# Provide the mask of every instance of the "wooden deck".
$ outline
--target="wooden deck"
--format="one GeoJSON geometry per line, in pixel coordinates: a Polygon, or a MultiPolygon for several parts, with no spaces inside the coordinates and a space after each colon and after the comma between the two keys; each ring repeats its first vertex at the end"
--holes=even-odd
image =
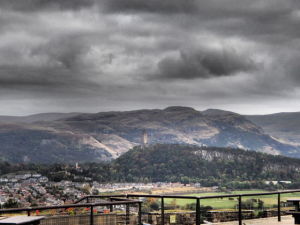
{"type": "MultiPolygon", "coordinates": [[[[278,222],[277,219],[277,217],[264,218],[260,219],[244,220],[243,221],[243,225],[293,225],[294,223],[294,218],[291,216],[282,216],[281,221],[282,222],[278,222]]],[[[238,225],[238,222],[236,221],[231,221],[233,222],[215,223],[212,224],[216,225],[238,225]]]]}

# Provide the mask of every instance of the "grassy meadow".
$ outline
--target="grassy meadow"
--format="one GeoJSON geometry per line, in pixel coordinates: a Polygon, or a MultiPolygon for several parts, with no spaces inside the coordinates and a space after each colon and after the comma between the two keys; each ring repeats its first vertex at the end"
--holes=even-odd
{"type": "MultiPolygon", "coordinates": [[[[225,198],[215,199],[209,199],[201,200],[201,205],[207,206],[211,206],[215,209],[235,209],[236,204],[237,206],[238,201],[236,197],[232,198],[234,199],[225,198]]],[[[256,196],[244,197],[243,196],[242,201],[244,201],[248,199],[259,199],[263,201],[264,203],[264,207],[267,208],[271,208],[277,205],[277,195],[268,195],[266,196],[256,196]]],[[[268,192],[264,190],[247,190],[245,191],[221,192],[200,193],[194,194],[186,194],[186,196],[212,196],[216,195],[237,194],[248,194],[255,193],[268,192]]],[[[168,204],[176,203],[176,205],[181,206],[181,207],[187,205],[185,204],[195,203],[195,200],[183,199],[165,199],[165,203],[168,204]]],[[[282,194],[281,197],[281,201],[285,201],[289,198],[293,198],[298,197],[300,198],[300,193],[294,193],[290,194],[282,194]]]]}

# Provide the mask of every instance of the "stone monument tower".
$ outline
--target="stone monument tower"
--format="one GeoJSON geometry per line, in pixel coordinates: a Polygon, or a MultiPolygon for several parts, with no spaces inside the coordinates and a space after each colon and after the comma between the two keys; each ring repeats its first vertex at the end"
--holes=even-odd
{"type": "Polygon", "coordinates": [[[142,138],[141,136],[142,140],[141,141],[142,147],[146,147],[148,144],[148,135],[145,129],[144,129],[142,134],[142,138]]]}

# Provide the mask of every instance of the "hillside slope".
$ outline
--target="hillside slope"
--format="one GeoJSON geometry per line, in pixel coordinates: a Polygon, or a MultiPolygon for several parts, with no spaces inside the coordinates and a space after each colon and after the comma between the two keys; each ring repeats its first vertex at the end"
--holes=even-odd
{"type": "MultiPolygon", "coordinates": [[[[298,149],[293,146],[282,143],[274,139],[267,134],[259,127],[239,114],[218,110],[207,110],[202,112],[186,107],[169,107],[163,110],[143,110],[123,112],[111,112],[92,114],[84,114],[63,120],[62,122],[73,129],[101,138],[98,134],[116,135],[130,142],[133,146],[141,143],[141,137],[144,130],[146,130],[150,144],[160,143],[187,144],[223,147],[234,147],[255,150],[272,154],[283,154],[285,155],[298,154],[298,149]]],[[[127,149],[122,149],[124,153],[127,149]]]]}
{"type": "Polygon", "coordinates": [[[178,145],[155,145],[145,148],[136,147],[115,160],[114,168],[118,173],[120,178],[129,181],[143,180],[160,181],[202,182],[205,181],[205,183],[219,180],[226,181],[238,180],[241,181],[278,180],[285,180],[296,181],[300,179],[300,159],[294,159],[281,156],[275,156],[256,152],[237,149],[232,149],[209,147],[205,147],[178,145]]]}
{"type": "Polygon", "coordinates": [[[80,178],[89,177],[98,182],[174,182],[192,183],[199,182],[205,186],[214,186],[216,185],[235,189],[238,188],[260,188],[271,187],[266,185],[265,181],[291,181],[291,184],[285,185],[281,184],[287,188],[299,188],[300,182],[300,159],[277,156],[257,152],[238,149],[210,147],[202,147],[189,145],[167,144],[156,144],[146,147],[135,147],[116,159],[109,162],[97,163],[80,163],[80,170],[75,169],[75,164],[66,166],[66,164],[41,165],[27,164],[11,164],[0,161],[0,175],[14,172],[31,170],[36,171],[46,176],[55,181],[68,180],[77,180],[80,178]]]}
{"type": "Polygon", "coordinates": [[[76,134],[69,132],[60,131],[48,128],[48,129],[36,126],[6,125],[2,125],[0,128],[0,144],[1,142],[0,151],[1,153],[0,160],[17,163],[29,162],[34,163],[61,163],[83,161],[92,162],[107,160],[111,159],[112,155],[104,149],[96,148],[89,144],[90,138],[89,136],[76,134]]]}
{"type": "Polygon", "coordinates": [[[266,115],[258,115],[246,116],[246,118],[261,127],[269,134],[277,138],[282,139],[289,143],[293,143],[297,145],[300,145],[300,112],[293,112],[291,113],[281,113],[266,115]]]}
{"type": "Polygon", "coordinates": [[[0,151],[2,159],[14,162],[44,162],[51,163],[63,161],[70,162],[100,161],[113,159],[118,157],[133,147],[141,144],[141,138],[144,131],[148,134],[148,144],[188,144],[200,146],[210,146],[240,148],[254,150],[272,154],[279,154],[300,157],[299,147],[283,143],[266,134],[261,128],[239,114],[230,112],[212,109],[201,112],[189,107],[169,107],[163,110],[141,110],[121,112],[102,112],[94,114],[72,114],[68,117],[64,115],[54,116],[43,121],[41,116],[30,116],[35,118],[32,123],[18,122],[0,122],[0,151]]]}
{"type": "Polygon", "coordinates": [[[53,121],[61,119],[68,118],[77,115],[81,113],[42,113],[38,114],[35,114],[27,116],[0,116],[0,123],[32,123],[42,121],[53,121]]]}

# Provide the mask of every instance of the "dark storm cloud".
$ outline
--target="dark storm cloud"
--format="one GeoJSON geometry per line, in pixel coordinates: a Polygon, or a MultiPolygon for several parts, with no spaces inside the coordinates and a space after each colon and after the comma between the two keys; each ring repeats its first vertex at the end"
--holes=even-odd
{"type": "Polygon", "coordinates": [[[132,12],[136,12],[140,13],[140,12],[163,13],[179,13],[183,12],[187,13],[192,12],[196,12],[197,8],[197,1],[195,0],[167,0],[163,1],[159,0],[150,0],[146,1],[136,0],[104,0],[102,4],[100,0],[100,5],[104,7],[104,10],[106,10],[110,12],[124,13],[125,12],[129,13],[132,12]]]}
{"type": "Polygon", "coordinates": [[[70,35],[54,38],[42,44],[35,46],[24,52],[19,50],[14,50],[11,48],[1,48],[1,54],[5,55],[7,59],[12,59],[5,62],[0,62],[0,87],[5,88],[13,88],[26,89],[31,88],[31,90],[34,94],[36,88],[40,90],[40,87],[44,88],[44,91],[50,91],[49,95],[51,95],[51,89],[63,88],[66,91],[72,92],[80,86],[87,86],[91,84],[87,73],[89,70],[90,65],[84,62],[84,58],[90,48],[90,43],[84,41],[85,37],[83,37],[79,34],[75,35],[70,35]]]}
{"type": "Polygon", "coordinates": [[[66,71],[64,72],[61,70],[54,69],[50,67],[49,68],[45,67],[22,66],[16,67],[17,66],[12,67],[8,67],[2,66],[0,69],[1,76],[0,79],[0,87],[5,88],[21,88],[28,87],[33,88],[32,91],[34,91],[34,87],[52,87],[66,85],[64,84],[70,81],[61,78],[66,76],[66,71]]]}
{"type": "Polygon", "coordinates": [[[101,6],[109,12],[130,13],[130,12],[141,13],[145,12],[150,13],[157,13],[162,14],[192,12],[209,19],[232,16],[233,17],[248,17],[254,16],[264,18],[268,18],[285,12],[293,7],[298,3],[293,0],[288,0],[284,2],[277,0],[243,0],[243,3],[239,0],[206,0],[202,1],[196,0],[187,0],[183,1],[179,0],[167,0],[163,1],[155,0],[125,0],[127,1],[119,0],[101,0],[96,3],[101,6]]]}
{"type": "Polygon", "coordinates": [[[85,41],[85,38],[80,35],[68,35],[51,40],[45,44],[40,45],[33,49],[32,49],[31,53],[32,57],[39,57],[46,56],[49,62],[68,70],[83,69],[84,65],[82,62],[82,57],[89,51],[91,43],[85,41]]]}
{"type": "Polygon", "coordinates": [[[0,3],[1,8],[2,8],[19,11],[23,11],[27,12],[39,10],[47,10],[51,9],[56,10],[62,10],[66,9],[73,10],[80,9],[80,8],[92,6],[95,3],[94,0],[1,0],[0,3]]]}
{"type": "MultiPolygon", "coordinates": [[[[6,99],[6,95],[13,99],[17,99],[27,93],[27,102],[41,102],[40,97],[54,103],[60,98],[60,109],[65,107],[66,99],[73,99],[77,103],[79,99],[94,99],[89,103],[85,103],[86,108],[95,109],[97,101],[103,105],[115,106],[124,105],[130,110],[130,105],[141,108],[147,104],[155,107],[157,100],[162,105],[188,103],[195,106],[206,101],[215,103],[214,107],[218,107],[218,103],[234,102],[238,105],[251,100],[254,104],[262,99],[296,96],[293,91],[299,87],[299,63],[300,10],[300,1],[293,0],[138,0],[0,0],[0,100],[6,99]]],[[[80,112],[80,103],[77,109],[72,109],[80,112]]]]}
{"type": "Polygon", "coordinates": [[[167,79],[190,79],[205,78],[226,76],[230,76],[235,74],[239,72],[243,72],[252,70],[256,68],[255,64],[249,57],[245,55],[239,54],[233,49],[227,48],[215,49],[204,48],[196,50],[186,50],[180,51],[179,57],[167,57],[161,60],[158,64],[158,70],[156,74],[148,76],[151,79],[156,79],[160,80],[167,79]]]}
{"type": "Polygon", "coordinates": [[[281,60],[285,61],[285,62],[287,69],[287,75],[286,79],[288,80],[291,79],[291,81],[295,84],[293,85],[298,84],[299,87],[300,85],[300,48],[299,46],[294,48],[294,54],[286,55],[284,59],[281,60]]]}

